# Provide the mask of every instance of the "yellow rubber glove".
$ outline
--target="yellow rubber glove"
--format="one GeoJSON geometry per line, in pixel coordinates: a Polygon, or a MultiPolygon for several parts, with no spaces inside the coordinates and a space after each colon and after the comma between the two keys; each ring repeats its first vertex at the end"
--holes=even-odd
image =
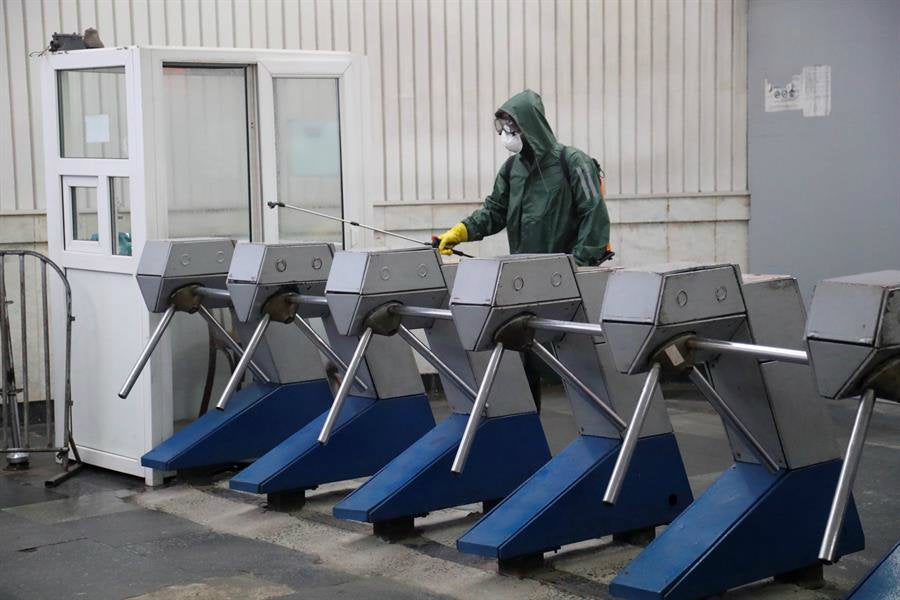
{"type": "Polygon", "coordinates": [[[439,252],[443,255],[452,255],[453,247],[460,243],[468,241],[468,232],[466,226],[462,223],[458,223],[444,233],[440,237],[439,252]]]}

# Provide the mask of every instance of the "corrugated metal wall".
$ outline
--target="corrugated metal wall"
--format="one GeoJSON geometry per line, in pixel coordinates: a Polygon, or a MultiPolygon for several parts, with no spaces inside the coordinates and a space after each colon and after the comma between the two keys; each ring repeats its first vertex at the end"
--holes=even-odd
{"type": "Polygon", "coordinates": [[[379,182],[375,202],[477,202],[488,190],[504,154],[491,130],[492,112],[511,94],[527,86],[542,92],[549,117],[563,142],[589,150],[607,169],[609,195],[623,197],[746,190],[746,0],[493,0],[383,0],[2,0],[0,83],[0,211],[28,211],[42,208],[40,96],[36,64],[28,52],[41,50],[53,31],[79,31],[95,25],[106,45],[139,44],[351,50],[369,55],[372,88],[371,109],[374,120],[372,163],[379,182]]]}

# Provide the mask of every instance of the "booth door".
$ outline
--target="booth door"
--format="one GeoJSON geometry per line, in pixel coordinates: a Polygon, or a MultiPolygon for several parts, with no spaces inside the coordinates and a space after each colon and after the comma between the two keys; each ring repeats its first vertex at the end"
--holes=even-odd
{"type": "MultiPolygon", "coordinates": [[[[366,140],[363,135],[360,95],[362,66],[358,57],[319,55],[297,60],[264,60],[258,64],[260,154],[263,203],[277,201],[338,218],[366,221],[364,192],[365,186],[361,157],[366,140]]],[[[365,243],[363,233],[326,217],[283,208],[275,210],[264,208],[263,217],[264,238],[266,242],[331,241],[339,249],[365,243]]]]}

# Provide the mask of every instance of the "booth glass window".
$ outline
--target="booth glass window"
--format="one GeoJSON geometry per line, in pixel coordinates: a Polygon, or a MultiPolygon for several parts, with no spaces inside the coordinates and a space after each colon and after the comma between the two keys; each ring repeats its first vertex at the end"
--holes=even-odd
{"type": "MultiPolygon", "coordinates": [[[[274,80],[274,96],[278,199],[283,202],[343,218],[338,78],[297,78],[279,77],[274,80]]],[[[343,247],[343,225],[337,222],[298,212],[281,210],[279,214],[279,239],[283,241],[327,241],[343,247]]]]}
{"type": "Polygon", "coordinates": [[[169,143],[167,151],[168,174],[167,185],[168,238],[219,236],[249,240],[251,203],[247,91],[247,67],[179,66],[166,65],[164,69],[164,106],[169,143]]]}
{"type": "Polygon", "coordinates": [[[62,158],[128,159],[127,121],[125,67],[120,66],[58,71],[60,149],[62,158]]]}
{"type": "Polygon", "coordinates": [[[125,177],[109,177],[110,208],[112,232],[113,255],[132,256],[131,219],[131,206],[130,201],[129,178],[125,177]]]}
{"type": "Polygon", "coordinates": [[[89,187],[73,186],[69,188],[70,194],[70,201],[72,232],[71,239],[85,241],[99,241],[97,199],[97,187],[89,187]]]}

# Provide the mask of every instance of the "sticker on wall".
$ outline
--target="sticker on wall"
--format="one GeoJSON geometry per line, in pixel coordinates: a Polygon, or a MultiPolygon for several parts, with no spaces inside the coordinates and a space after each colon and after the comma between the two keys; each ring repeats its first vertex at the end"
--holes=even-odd
{"type": "Polygon", "coordinates": [[[804,117],[826,116],[830,114],[831,108],[831,69],[829,65],[804,66],[800,75],[792,75],[791,81],[783,86],[777,87],[766,79],[764,84],[765,96],[765,112],[776,112],[792,110],[801,110],[804,117]]]}

